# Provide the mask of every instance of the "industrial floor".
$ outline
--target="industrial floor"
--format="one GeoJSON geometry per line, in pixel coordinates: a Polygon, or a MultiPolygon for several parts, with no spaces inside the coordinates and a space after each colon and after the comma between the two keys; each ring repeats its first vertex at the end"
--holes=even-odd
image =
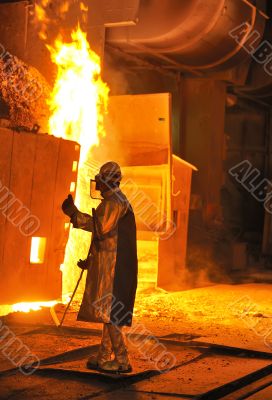
{"type": "MultiPolygon", "coordinates": [[[[26,376],[16,369],[3,353],[2,341],[0,344],[0,399],[25,400],[46,399],[130,399],[176,399],[272,400],[272,322],[271,285],[251,283],[238,285],[218,285],[178,292],[149,291],[138,293],[136,304],[134,324],[145,328],[140,332],[127,330],[129,348],[134,369],[133,374],[123,375],[104,375],[85,369],[85,363],[88,356],[96,352],[99,344],[101,325],[76,322],[77,300],[68,315],[63,328],[57,328],[54,324],[48,309],[26,314],[15,313],[1,319],[2,324],[8,327],[40,360],[40,366],[31,376],[26,376]],[[160,370],[148,350],[156,338],[174,358],[175,362],[169,368],[161,366],[160,370]]],[[[56,306],[57,315],[61,317],[64,306],[56,306]]]]}

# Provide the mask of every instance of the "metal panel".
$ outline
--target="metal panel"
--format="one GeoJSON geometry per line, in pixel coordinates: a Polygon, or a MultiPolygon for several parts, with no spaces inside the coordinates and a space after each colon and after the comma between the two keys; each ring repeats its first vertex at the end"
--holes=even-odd
{"type": "Polygon", "coordinates": [[[48,289],[52,287],[46,287],[47,269],[50,268],[50,257],[49,250],[51,239],[52,222],[53,218],[54,194],[57,170],[59,147],[59,139],[53,137],[42,135],[37,135],[36,141],[35,158],[33,169],[33,173],[32,188],[30,208],[33,215],[38,216],[40,223],[40,227],[32,236],[46,238],[46,249],[44,263],[40,264],[29,264],[31,238],[29,236],[27,256],[27,275],[32,277],[30,281],[28,278],[29,292],[33,299],[48,295],[48,289]]]}
{"type": "Polygon", "coordinates": [[[119,160],[122,165],[130,166],[137,165],[159,165],[169,163],[171,144],[171,128],[170,123],[171,97],[169,93],[163,93],[161,94],[135,95],[111,96],[109,100],[109,110],[105,125],[107,136],[102,150],[109,149],[109,157],[119,160]]]}
{"type": "Polygon", "coordinates": [[[0,246],[4,247],[3,258],[0,262],[1,283],[0,288],[0,303],[9,304],[21,301],[37,301],[53,299],[61,296],[61,277],[60,266],[63,261],[65,248],[68,237],[68,229],[64,229],[67,221],[61,209],[61,204],[63,200],[70,191],[70,182],[76,182],[77,172],[73,161],[78,162],[80,146],[74,142],[67,141],[50,136],[46,136],[23,133],[15,133],[9,130],[0,130],[0,157],[1,179],[8,187],[11,192],[10,199],[14,195],[16,200],[8,208],[6,222],[0,214],[0,246]],[[32,236],[46,237],[47,243],[45,257],[43,264],[30,264],[30,245],[32,236]],[[32,232],[28,229],[21,230],[22,226],[18,223],[26,211],[37,218],[41,224],[32,232]],[[14,212],[18,213],[16,219],[11,223],[11,217],[15,218],[14,212]]]}
{"type": "Polygon", "coordinates": [[[132,205],[136,217],[137,227],[138,231],[155,231],[156,233],[167,231],[166,221],[171,214],[170,201],[170,173],[169,164],[158,166],[122,167],[123,179],[121,184],[121,188],[124,192],[132,205]]]}
{"type": "Polygon", "coordinates": [[[192,170],[194,167],[189,164],[184,163],[182,160],[175,156],[173,156],[173,174],[172,197],[172,205],[173,211],[171,219],[173,224],[168,233],[160,238],[158,252],[158,286],[168,289],[173,288],[174,290],[182,287],[184,273],[186,266],[187,237],[188,233],[188,223],[190,200],[191,184],[192,170]]]}
{"type": "MultiPolygon", "coordinates": [[[[10,178],[10,170],[12,151],[13,139],[13,135],[11,131],[7,129],[0,128],[0,186],[1,184],[0,191],[0,266],[3,262],[4,243],[6,220],[6,216],[2,212],[7,203],[6,190],[5,188],[9,188],[10,178]]],[[[8,275],[8,271],[4,270],[1,273],[1,279],[5,279],[6,275],[8,275]]]]}
{"type": "Polygon", "coordinates": [[[170,178],[171,164],[171,97],[169,93],[159,93],[160,94],[112,96],[109,101],[109,111],[106,121],[106,132],[105,145],[101,145],[102,150],[109,149],[108,158],[115,159],[120,162],[124,174],[123,187],[135,210],[137,224],[139,230],[160,232],[166,229],[164,222],[166,218],[171,212],[170,178]]]}
{"type": "Polygon", "coordinates": [[[104,6],[105,8],[104,17],[106,21],[105,26],[108,27],[131,25],[135,24],[137,20],[138,13],[140,2],[140,0],[115,0],[107,1],[109,0],[104,0],[105,5],[104,6]]]}
{"type": "Polygon", "coordinates": [[[4,288],[8,290],[9,296],[15,296],[19,295],[21,289],[24,292],[27,278],[26,273],[26,267],[28,260],[28,243],[29,239],[26,235],[21,233],[19,220],[24,218],[30,208],[31,196],[32,188],[33,170],[35,155],[36,136],[25,133],[22,134],[14,133],[12,153],[11,170],[10,183],[9,188],[12,193],[10,199],[15,195],[15,200],[8,208],[7,214],[9,220],[6,224],[4,242],[3,269],[8,273],[8,278],[5,282],[4,288]],[[19,211],[21,207],[22,215],[17,218],[15,222],[11,222],[11,217],[13,220],[13,214],[19,211]]]}
{"type": "Polygon", "coordinates": [[[100,25],[104,25],[108,27],[123,26],[134,24],[137,18],[140,0],[92,0],[92,4],[89,8],[89,13],[88,20],[89,24],[95,26],[100,25]]]}
{"type": "Polygon", "coordinates": [[[69,191],[71,182],[77,182],[77,170],[73,172],[73,164],[75,160],[78,163],[80,152],[80,146],[76,143],[60,139],[60,143],[57,173],[55,181],[54,198],[54,203],[52,219],[52,226],[50,246],[49,252],[50,256],[50,264],[48,265],[47,280],[47,286],[50,287],[51,294],[55,297],[61,294],[62,276],[60,271],[60,267],[64,260],[65,249],[69,234],[69,230],[67,227],[68,220],[63,213],[61,209],[61,205],[65,197],[71,192],[74,197],[75,193],[69,191]]]}

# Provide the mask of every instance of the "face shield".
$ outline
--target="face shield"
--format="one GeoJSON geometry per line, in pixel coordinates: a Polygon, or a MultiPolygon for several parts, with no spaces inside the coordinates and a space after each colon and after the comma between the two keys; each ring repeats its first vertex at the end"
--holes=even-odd
{"type": "Polygon", "coordinates": [[[103,197],[99,189],[99,185],[97,181],[95,179],[91,179],[90,182],[90,197],[93,199],[98,200],[102,200],[103,198],[103,197]]]}

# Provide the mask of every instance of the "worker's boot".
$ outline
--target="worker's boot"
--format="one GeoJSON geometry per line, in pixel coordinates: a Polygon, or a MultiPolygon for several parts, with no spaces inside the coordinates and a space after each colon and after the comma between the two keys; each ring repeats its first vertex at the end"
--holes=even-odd
{"type": "Polygon", "coordinates": [[[103,365],[103,370],[107,372],[114,373],[128,373],[132,371],[132,368],[129,361],[128,352],[125,343],[121,328],[108,323],[108,328],[111,340],[113,350],[115,355],[115,359],[111,361],[105,362],[103,365]]]}
{"type": "Polygon", "coordinates": [[[104,364],[107,362],[111,361],[112,349],[111,338],[109,334],[108,325],[109,324],[104,324],[103,329],[101,342],[99,350],[97,355],[90,356],[87,362],[87,368],[92,369],[102,369],[104,364]]]}

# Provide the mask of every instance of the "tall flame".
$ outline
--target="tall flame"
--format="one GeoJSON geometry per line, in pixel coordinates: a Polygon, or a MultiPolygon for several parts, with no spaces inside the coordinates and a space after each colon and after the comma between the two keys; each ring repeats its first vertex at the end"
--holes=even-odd
{"type": "Polygon", "coordinates": [[[72,43],[63,43],[61,39],[57,39],[55,43],[55,47],[48,47],[51,53],[51,58],[58,68],[56,81],[50,98],[48,102],[50,110],[52,114],[49,120],[49,133],[55,136],[77,141],[81,144],[81,162],[85,162],[87,154],[93,145],[98,145],[99,141],[99,134],[103,134],[103,114],[107,108],[108,95],[109,91],[108,87],[101,79],[101,69],[100,58],[95,52],[91,50],[85,34],[79,27],[71,33],[72,43]]]}
{"type": "MultiPolygon", "coordinates": [[[[53,90],[48,103],[52,114],[49,120],[49,133],[55,136],[76,141],[81,144],[81,151],[78,174],[77,192],[76,203],[83,211],[88,212],[94,204],[92,204],[89,195],[89,179],[94,171],[90,168],[91,152],[92,147],[99,144],[99,137],[105,134],[103,124],[104,115],[107,111],[109,88],[103,81],[101,77],[101,62],[99,56],[91,49],[87,40],[87,36],[79,27],[71,33],[72,42],[64,43],[61,39],[57,39],[54,47],[49,47],[52,61],[57,65],[57,76],[53,90]]],[[[71,291],[74,284],[78,277],[78,269],[76,265],[78,258],[86,257],[90,238],[82,231],[71,230],[66,250],[64,265],[62,269],[63,273],[63,295],[71,291]]]]}

